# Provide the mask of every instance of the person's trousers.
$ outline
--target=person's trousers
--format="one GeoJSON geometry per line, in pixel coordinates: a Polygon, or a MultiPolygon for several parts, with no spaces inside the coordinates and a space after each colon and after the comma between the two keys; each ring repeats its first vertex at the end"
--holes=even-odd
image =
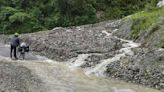
{"type": "Polygon", "coordinates": [[[11,45],[10,55],[11,59],[14,52],[14,56],[16,60],[17,58],[17,54],[16,50],[17,52],[17,48],[18,47],[14,46],[11,45]]]}

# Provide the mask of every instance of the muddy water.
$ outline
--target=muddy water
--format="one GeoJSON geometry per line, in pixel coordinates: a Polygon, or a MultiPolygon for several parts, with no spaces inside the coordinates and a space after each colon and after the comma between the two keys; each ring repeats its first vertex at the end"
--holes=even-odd
{"type": "MultiPolygon", "coordinates": [[[[13,63],[14,64],[18,64],[26,67],[32,71],[32,74],[37,75],[39,79],[41,79],[43,82],[44,87],[40,89],[44,90],[41,92],[160,92],[157,90],[140,86],[116,80],[103,78],[94,76],[87,76],[84,72],[83,70],[76,68],[70,68],[67,64],[53,61],[48,59],[44,57],[38,56],[33,55],[29,53],[28,58],[28,60],[21,60],[15,61],[11,60],[8,58],[8,54],[3,53],[6,52],[8,53],[8,49],[10,49],[6,46],[2,45],[0,47],[2,47],[0,51],[0,61],[4,61],[13,63]]],[[[84,56],[86,55],[82,55],[83,58],[85,58],[90,55],[84,56]]],[[[83,59],[79,59],[79,61],[83,61],[83,59]]],[[[74,66],[78,66],[82,63],[78,64],[74,66]]],[[[36,91],[32,91],[30,92],[34,92],[36,91]]]]}
{"type": "Polygon", "coordinates": [[[34,61],[32,62],[26,62],[22,63],[22,64],[30,69],[42,79],[45,85],[45,88],[46,92],[160,92],[158,91],[153,89],[140,86],[115,80],[102,78],[97,77],[93,76],[86,76],[84,72],[80,69],[75,69],[75,70],[70,68],[64,64],[62,63],[58,63],[50,62],[48,63],[43,61],[43,62],[34,61]]]}
{"type": "MultiPolygon", "coordinates": [[[[106,34],[106,37],[110,38],[114,38],[120,40],[118,41],[123,42],[122,47],[118,52],[118,53],[113,56],[115,57],[113,57],[99,61],[102,63],[93,66],[90,68],[88,68],[84,69],[87,75],[89,74],[93,74],[97,76],[101,77],[103,76],[104,78],[104,73],[106,70],[107,65],[108,65],[113,62],[115,62],[119,60],[123,57],[126,57],[128,55],[132,56],[135,53],[132,50],[132,48],[136,48],[140,46],[140,44],[138,43],[133,42],[133,41],[122,39],[112,35],[112,33],[110,33],[105,30],[103,30],[102,33],[106,34]]],[[[79,67],[86,63],[87,61],[84,60],[87,59],[90,55],[94,55],[92,54],[82,54],[80,55],[76,58],[73,59],[68,62],[70,62],[69,66],[72,68],[77,67],[79,67]]]]}
{"type": "MultiPolygon", "coordinates": [[[[159,91],[154,89],[148,88],[141,86],[133,84],[127,83],[121,81],[110,79],[100,77],[92,76],[93,75],[87,76],[82,69],[73,69],[69,67],[64,63],[61,63],[57,62],[44,58],[38,57],[45,60],[28,60],[27,62],[26,60],[22,61],[23,60],[14,61],[7,59],[9,58],[0,57],[3,61],[6,60],[6,62],[10,62],[14,64],[18,64],[26,67],[32,71],[32,74],[37,75],[39,79],[41,79],[43,83],[43,87],[41,88],[42,92],[159,92],[159,91]]],[[[36,91],[32,91],[30,92],[34,92],[36,91]]]]}

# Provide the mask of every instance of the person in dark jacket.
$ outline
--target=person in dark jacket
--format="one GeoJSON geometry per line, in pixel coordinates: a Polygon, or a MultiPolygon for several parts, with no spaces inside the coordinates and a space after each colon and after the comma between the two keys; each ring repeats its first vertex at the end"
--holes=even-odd
{"type": "Polygon", "coordinates": [[[18,59],[17,56],[17,48],[20,44],[20,40],[18,36],[20,35],[17,33],[15,33],[13,38],[11,40],[10,46],[11,45],[10,55],[11,59],[14,51],[14,58],[17,59],[18,59]]]}

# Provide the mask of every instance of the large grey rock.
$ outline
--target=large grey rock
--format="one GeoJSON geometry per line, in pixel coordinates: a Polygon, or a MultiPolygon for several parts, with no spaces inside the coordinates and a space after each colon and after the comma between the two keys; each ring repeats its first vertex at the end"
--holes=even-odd
{"type": "Polygon", "coordinates": [[[133,19],[130,17],[132,16],[129,16],[125,18],[121,20],[120,19],[120,23],[118,27],[116,28],[119,29],[115,32],[113,33],[116,35],[121,38],[128,39],[130,39],[131,31],[132,33],[133,19]]]}

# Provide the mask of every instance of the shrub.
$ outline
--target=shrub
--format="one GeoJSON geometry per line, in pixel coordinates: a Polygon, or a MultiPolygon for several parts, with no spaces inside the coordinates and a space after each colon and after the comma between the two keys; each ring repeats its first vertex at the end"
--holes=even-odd
{"type": "Polygon", "coordinates": [[[146,29],[148,29],[159,21],[161,16],[164,16],[164,8],[162,8],[160,9],[149,11],[145,11],[137,13],[133,15],[132,14],[132,18],[134,22],[134,23],[132,27],[132,31],[133,29],[132,33],[132,37],[134,37],[134,38],[138,36],[140,36],[138,35],[144,32],[149,30],[146,29]]]}
{"type": "Polygon", "coordinates": [[[23,12],[20,12],[16,13],[9,17],[9,20],[11,23],[20,22],[22,23],[25,22],[31,18],[32,17],[28,14],[23,12]]]}
{"type": "Polygon", "coordinates": [[[0,10],[0,19],[1,21],[8,20],[8,17],[12,15],[17,12],[18,12],[18,10],[14,8],[10,7],[2,7],[0,10]]]}
{"type": "MultiPolygon", "coordinates": [[[[118,19],[139,11],[142,11],[144,8],[148,11],[153,11],[155,6],[158,1],[159,0],[0,0],[0,31],[2,31],[8,33],[12,32],[13,28],[17,28],[17,30],[23,30],[20,32],[28,32],[39,31],[46,28],[46,29],[50,29],[57,26],[73,26],[86,24],[95,23],[99,21],[111,19],[118,19]],[[98,12],[102,12],[101,15],[100,19],[96,16],[98,12]],[[146,8],[145,7],[146,4],[146,8]]],[[[146,27],[151,24],[151,20],[150,23],[146,22],[143,24],[147,25],[144,27],[146,27]]],[[[137,31],[133,32],[135,33],[141,33],[137,31]]],[[[135,27],[134,28],[136,30],[140,30],[135,27]]]]}

